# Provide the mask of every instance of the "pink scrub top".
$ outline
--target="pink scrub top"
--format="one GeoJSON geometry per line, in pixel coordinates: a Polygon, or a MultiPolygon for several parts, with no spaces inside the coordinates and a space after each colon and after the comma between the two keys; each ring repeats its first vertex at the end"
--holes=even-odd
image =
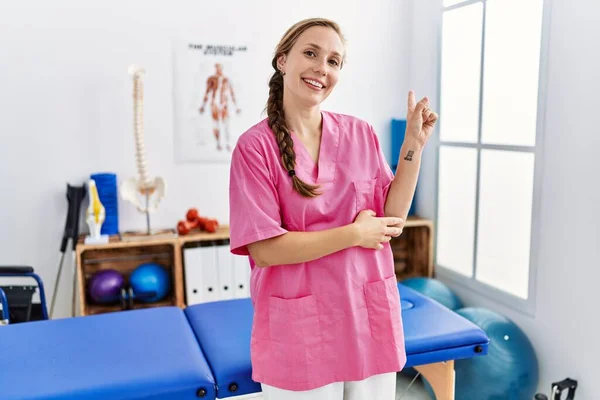
{"type": "Polygon", "coordinates": [[[230,247],[233,254],[248,255],[251,269],[250,291],[254,312],[251,340],[251,358],[254,381],[289,390],[310,390],[333,382],[362,380],[372,375],[402,370],[406,360],[400,302],[391,248],[387,242],[382,250],[352,247],[312,261],[297,264],[257,267],[246,247],[250,243],[282,235],[290,231],[304,232],[325,230],[351,224],[361,210],[369,209],[384,217],[384,204],[393,176],[380,148],[377,136],[369,124],[355,117],[322,111],[323,126],[319,159],[316,165],[301,141],[292,133],[296,158],[296,175],[305,182],[320,184],[323,194],[314,198],[306,198],[294,191],[291,178],[282,166],[278,145],[266,119],[247,130],[239,139],[233,152],[230,174],[230,247]]]}

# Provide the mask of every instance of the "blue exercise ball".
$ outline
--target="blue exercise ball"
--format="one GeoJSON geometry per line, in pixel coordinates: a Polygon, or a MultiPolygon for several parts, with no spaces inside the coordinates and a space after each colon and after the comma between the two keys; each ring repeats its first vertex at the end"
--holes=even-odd
{"type": "Polygon", "coordinates": [[[456,310],[463,307],[463,304],[456,294],[447,286],[439,280],[433,278],[423,277],[414,277],[401,281],[402,284],[438,302],[452,310],[456,310]]]}
{"type": "Polygon", "coordinates": [[[155,263],[145,263],[137,267],[131,274],[129,278],[129,283],[134,293],[136,300],[139,300],[143,302],[154,302],[162,300],[169,292],[171,285],[170,276],[168,270],[164,267],[155,263]]]}
{"type": "MultiPolygon", "coordinates": [[[[457,399],[466,400],[510,400],[533,399],[537,391],[539,380],[539,368],[536,353],[530,341],[521,329],[513,322],[505,317],[487,309],[474,307],[468,307],[455,311],[460,315],[471,321],[485,331],[490,340],[487,355],[479,356],[455,361],[455,391],[457,399]]],[[[427,383],[427,390],[433,394],[427,383]]]]}

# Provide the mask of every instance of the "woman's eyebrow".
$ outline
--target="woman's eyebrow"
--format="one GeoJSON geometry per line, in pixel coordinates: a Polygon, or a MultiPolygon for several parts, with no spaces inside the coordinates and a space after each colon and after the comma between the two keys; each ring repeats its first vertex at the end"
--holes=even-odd
{"type": "MultiPolygon", "coordinates": [[[[317,49],[318,50],[322,50],[322,49],[319,45],[312,43],[306,43],[305,45],[313,47],[317,49]]],[[[339,52],[334,51],[333,50],[333,55],[340,57],[342,56],[338,53],[339,52]]]]}

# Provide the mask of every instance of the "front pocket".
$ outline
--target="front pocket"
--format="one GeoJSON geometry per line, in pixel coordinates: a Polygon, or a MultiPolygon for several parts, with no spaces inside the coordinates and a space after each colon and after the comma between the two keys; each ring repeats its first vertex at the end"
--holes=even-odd
{"type": "Polygon", "coordinates": [[[270,337],[272,341],[291,344],[312,344],[319,341],[321,335],[319,323],[319,316],[316,299],[315,295],[310,295],[299,298],[287,299],[271,296],[269,299],[269,321],[270,337]]]}
{"type": "Polygon", "coordinates": [[[321,348],[321,332],[317,302],[314,294],[300,298],[286,299],[273,296],[269,297],[270,360],[273,366],[271,370],[274,379],[293,382],[309,382],[309,372],[319,363],[321,348]]]}
{"type": "Polygon", "coordinates": [[[377,208],[375,200],[375,190],[377,181],[376,177],[372,179],[362,180],[353,181],[353,185],[356,199],[356,214],[366,209],[370,209],[374,211],[379,214],[379,210],[377,208]]]}
{"type": "Polygon", "coordinates": [[[383,280],[368,283],[364,285],[364,289],[370,327],[372,337],[377,340],[384,342],[395,342],[402,340],[403,332],[399,292],[397,286],[397,280],[395,276],[392,276],[383,280]]]}

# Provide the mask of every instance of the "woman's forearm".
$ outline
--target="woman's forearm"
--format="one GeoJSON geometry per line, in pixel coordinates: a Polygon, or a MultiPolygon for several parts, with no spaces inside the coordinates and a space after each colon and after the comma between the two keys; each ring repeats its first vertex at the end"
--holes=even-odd
{"type": "Polygon", "coordinates": [[[398,165],[394,179],[389,190],[385,204],[385,216],[401,217],[405,222],[414,196],[420,169],[423,149],[423,145],[414,139],[407,138],[402,145],[398,161],[398,165]]]}
{"type": "Polygon", "coordinates": [[[359,236],[353,223],[344,226],[326,230],[310,232],[288,232],[282,235],[248,245],[249,252],[258,267],[266,267],[275,265],[294,264],[311,261],[356,245],[358,242],[359,236]]]}

